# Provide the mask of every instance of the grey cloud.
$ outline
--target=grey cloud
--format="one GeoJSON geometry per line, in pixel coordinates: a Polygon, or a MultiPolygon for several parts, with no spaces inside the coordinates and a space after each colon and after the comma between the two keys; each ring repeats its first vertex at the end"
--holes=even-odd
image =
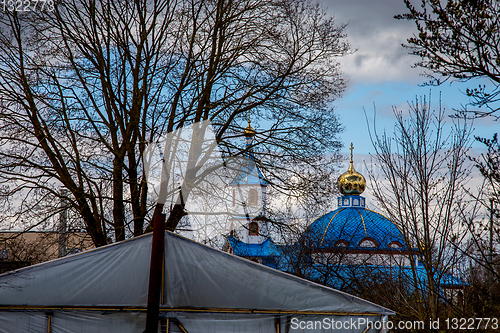
{"type": "Polygon", "coordinates": [[[348,23],[347,31],[349,40],[353,48],[358,49],[355,54],[339,60],[343,67],[343,71],[348,79],[353,83],[365,81],[374,82],[381,82],[394,80],[399,81],[412,81],[421,83],[422,79],[419,75],[422,71],[410,67],[419,59],[408,54],[409,51],[400,46],[415,32],[414,23],[406,21],[394,20],[394,15],[408,12],[402,0],[381,0],[377,1],[357,0],[346,1],[342,0],[321,0],[322,4],[327,7],[330,14],[334,15],[337,22],[348,23]]]}

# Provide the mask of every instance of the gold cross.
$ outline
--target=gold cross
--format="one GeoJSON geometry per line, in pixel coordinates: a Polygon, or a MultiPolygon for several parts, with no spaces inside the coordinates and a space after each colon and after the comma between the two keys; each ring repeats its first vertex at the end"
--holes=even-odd
{"type": "Polygon", "coordinates": [[[351,147],[349,148],[351,151],[351,158],[350,162],[353,163],[353,151],[354,147],[352,141],[351,143],[351,147]]]}

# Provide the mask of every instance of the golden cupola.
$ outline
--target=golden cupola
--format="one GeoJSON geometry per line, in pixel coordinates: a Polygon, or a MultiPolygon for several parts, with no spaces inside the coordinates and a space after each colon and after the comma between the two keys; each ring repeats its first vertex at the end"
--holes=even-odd
{"type": "Polygon", "coordinates": [[[245,137],[249,138],[253,138],[255,135],[255,131],[252,127],[250,121],[250,119],[248,119],[248,126],[245,128],[244,133],[245,137]]]}
{"type": "Polygon", "coordinates": [[[351,142],[351,156],[350,165],[347,171],[340,175],[338,179],[337,184],[339,191],[344,195],[360,195],[365,189],[366,185],[366,181],[363,175],[362,175],[355,170],[353,166],[353,150],[354,148],[351,142]]]}

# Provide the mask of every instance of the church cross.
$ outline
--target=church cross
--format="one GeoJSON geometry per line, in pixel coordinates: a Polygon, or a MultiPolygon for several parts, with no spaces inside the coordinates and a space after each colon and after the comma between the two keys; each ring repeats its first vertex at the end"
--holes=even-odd
{"type": "Polygon", "coordinates": [[[354,147],[352,141],[351,143],[351,147],[349,148],[351,151],[351,161],[349,162],[353,163],[353,151],[354,147]]]}

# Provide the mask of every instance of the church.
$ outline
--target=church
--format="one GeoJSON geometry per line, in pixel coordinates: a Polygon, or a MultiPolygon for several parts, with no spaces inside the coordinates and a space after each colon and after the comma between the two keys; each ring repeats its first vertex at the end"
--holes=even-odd
{"type": "MultiPolygon", "coordinates": [[[[407,244],[403,232],[390,220],[381,214],[368,208],[365,199],[362,195],[366,187],[366,181],[363,175],[357,172],[353,166],[353,146],[351,142],[351,157],[348,169],[338,178],[337,185],[341,195],[337,198],[337,208],[316,219],[308,226],[295,244],[276,244],[269,232],[269,220],[266,216],[265,203],[267,183],[258,169],[257,164],[253,163],[255,169],[242,171],[247,177],[239,176],[230,185],[244,187],[250,185],[255,189],[256,184],[260,186],[264,207],[260,215],[253,219],[249,219],[244,216],[232,217],[240,222],[234,224],[245,226],[236,232],[232,227],[224,247],[225,251],[270,267],[339,289],[348,291],[353,279],[371,280],[382,277],[402,284],[416,274],[422,282],[426,279],[425,270],[418,261],[418,250],[407,244]],[[413,270],[410,264],[410,257],[417,263],[413,270]]],[[[464,284],[460,279],[444,273],[438,284],[443,288],[463,288],[464,284]]],[[[247,148],[246,158],[254,160],[251,148],[255,133],[249,121],[245,133],[247,148]]],[[[248,192],[247,204],[255,203],[256,193],[248,192]]]]}

